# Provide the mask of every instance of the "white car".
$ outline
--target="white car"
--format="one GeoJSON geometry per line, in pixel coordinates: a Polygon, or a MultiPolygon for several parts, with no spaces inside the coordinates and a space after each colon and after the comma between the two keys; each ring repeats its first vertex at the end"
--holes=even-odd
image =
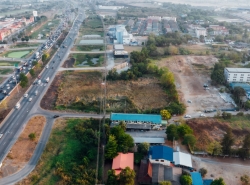
{"type": "Polygon", "coordinates": [[[0,140],[2,138],[3,134],[1,132],[0,136],[0,140]]]}
{"type": "Polygon", "coordinates": [[[46,66],[47,70],[49,67],[47,64],[46,66]]]}
{"type": "Polygon", "coordinates": [[[8,86],[7,89],[8,90],[11,88],[8,86]]]}
{"type": "Polygon", "coordinates": [[[191,118],[191,115],[185,115],[184,118],[191,118]]]}
{"type": "Polygon", "coordinates": [[[20,107],[20,103],[17,103],[15,107],[17,109],[21,108],[20,107]]]}
{"type": "Polygon", "coordinates": [[[206,117],[206,115],[204,114],[200,114],[200,117],[206,117]]]}
{"type": "Polygon", "coordinates": [[[24,97],[27,98],[28,96],[27,92],[25,95],[24,93],[24,97]]]}
{"type": "Polygon", "coordinates": [[[32,98],[29,98],[29,102],[33,101],[32,100],[32,98]]]}
{"type": "Polygon", "coordinates": [[[189,103],[192,103],[192,101],[190,100],[186,101],[189,103]]]}

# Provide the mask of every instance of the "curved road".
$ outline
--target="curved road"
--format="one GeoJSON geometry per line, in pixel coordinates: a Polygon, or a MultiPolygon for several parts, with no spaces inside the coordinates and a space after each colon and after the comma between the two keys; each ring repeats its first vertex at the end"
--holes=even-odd
{"type": "MultiPolygon", "coordinates": [[[[41,73],[41,83],[31,86],[26,92],[29,96],[26,98],[22,98],[19,101],[20,105],[20,109],[13,109],[8,115],[3,122],[0,128],[0,133],[4,134],[0,141],[0,164],[9,152],[11,148],[24,128],[30,118],[35,115],[42,115],[46,116],[47,122],[45,126],[42,134],[32,157],[26,166],[22,169],[16,173],[7,177],[0,179],[0,185],[14,184],[22,179],[26,176],[33,170],[39,159],[48,140],[54,121],[53,116],[56,112],[51,112],[44,110],[40,108],[40,102],[43,96],[46,92],[48,88],[56,74],[57,69],[58,69],[63,61],[67,58],[67,54],[71,47],[73,46],[77,31],[75,31],[79,29],[81,23],[84,19],[84,16],[81,12],[76,18],[67,36],[61,45],[68,46],[65,48],[60,48],[57,52],[52,58],[48,65],[49,65],[49,69],[44,69],[41,73]],[[45,79],[49,77],[50,79],[47,84],[45,79]],[[31,103],[27,98],[32,98],[31,103]],[[38,93],[37,97],[35,94],[36,90],[38,93]]],[[[80,114],[70,114],[58,113],[59,115],[63,115],[63,117],[93,117],[100,118],[100,115],[94,115],[88,114],[84,115],[80,114]]]]}

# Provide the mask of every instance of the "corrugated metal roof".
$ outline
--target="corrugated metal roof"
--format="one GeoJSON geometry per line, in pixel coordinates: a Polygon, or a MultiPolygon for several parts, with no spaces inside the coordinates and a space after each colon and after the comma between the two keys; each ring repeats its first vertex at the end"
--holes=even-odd
{"type": "Polygon", "coordinates": [[[144,114],[132,114],[116,113],[111,113],[110,119],[112,120],[127,121],[141,121],[150,122],[158,124],[161,124],[161,117],[160,115],[144,114]]]}
{"type": "Polygon", "coordinates": [[[173,162],[173,149],[167,146],[159,145],[161,146],[151,146],[150,149],[149,154],[151,155],[152,159],[164,159],[168,161],[173,162]]]}
{"type": "Polygon", "coordinates": [[[163,144],[165,143],[165,139],[163,138],[159,138],[145,137],[133,137],[134,141],[134,143],[142,143],[146,142],[152,144],[163,144]]]}
{"type": "Polygon", "coordinates": [[[211,179],[203,179],[203,185],[212,185],[210,184],[214,181],[211,179]]]}
{"type": "Polygon", "coordinates": [[[174,160],[175,164],[176,165],[180,165],[188,167],[192,167],[192,163],[191,156],[192,155],[181,152],[174,152],[173,155],[174,160]]]}
{"type": "Polygon", "coordinates": [[[133,169],[134,167],[134,153],[126,153],[128,154],[119,153],[118,156],[117,156],[113,159],[112,168],[114,170],[115,170],[117,176],[121,171],[121,170],[127,168],[125,167],[130,167],[128,168],[133,169]]]}
{"type": "Polygon", "coordinates": [[[203,185],[203,181],[200,173],[198,172],[191,172],[192,184],[193,185],[203,185]]]}
{"type": "Polygon", "coordinates": [[[250,73],[250,68],[225,68],[228,72],[237,73],[250,73]]]}

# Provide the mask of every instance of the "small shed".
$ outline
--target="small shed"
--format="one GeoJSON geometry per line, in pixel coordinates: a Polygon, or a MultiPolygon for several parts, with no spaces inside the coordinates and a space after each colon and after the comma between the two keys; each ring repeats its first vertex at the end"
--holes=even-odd
{"type": "Polygon", "coordinates": [[[192,168],[192,163],[191,156],[192,155],[181,152],[174,152],[173,154],[174,162],[176,166],[181,166],[185,167],[192,168]]]}

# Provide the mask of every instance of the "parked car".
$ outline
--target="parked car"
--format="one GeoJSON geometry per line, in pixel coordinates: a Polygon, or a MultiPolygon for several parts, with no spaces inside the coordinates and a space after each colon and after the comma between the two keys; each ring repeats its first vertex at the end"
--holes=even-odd
{"type": "Polygon", "coordinates": [[[53,118],[55,118],[59,117],[59,115],[54,115],[53,118]]]}

